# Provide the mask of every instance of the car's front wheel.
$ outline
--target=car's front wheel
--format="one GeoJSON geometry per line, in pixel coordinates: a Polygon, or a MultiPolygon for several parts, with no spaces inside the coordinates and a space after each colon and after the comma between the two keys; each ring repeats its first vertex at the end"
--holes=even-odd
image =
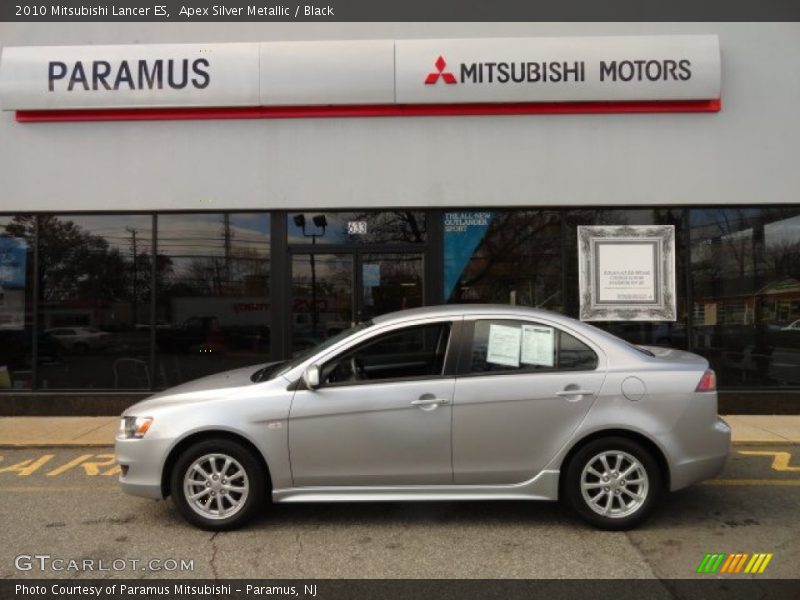
{"type": "Polygon", "coordinates": [[[629,439],[620,437],[609,437],[591,441],[575,453],[567,467],[564,491],[569,502],[583,519],[602,529],[621,530],[633,528],[642,522],[654,509],[662,493],[662,478],[657,462],[650,452],[641,445],[629,439]]]}
{"type": "Polygon", "coordinates": [[[247,522],[265,503],[267,484],[263,467],[250,450],[237,442],[226,439],[209,439],[194,444],[180,454],[171,474],[171,494],[178,509],[186,520],[203,529],[219,531],[237,528],[247,522]]]}

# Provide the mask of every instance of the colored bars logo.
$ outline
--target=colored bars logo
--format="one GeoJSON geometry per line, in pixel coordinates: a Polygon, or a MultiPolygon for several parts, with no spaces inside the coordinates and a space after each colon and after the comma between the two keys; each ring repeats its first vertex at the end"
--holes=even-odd
{"type": "Polygon", "coordinates": [[[707,553],[698,567],[696,572],[704,574],[738,574],[742,573],[747,574],[757,574],[764,573],[769,563],[773,557],[773,553],[734,553],[730,554],[722,553],[707,553]]]}

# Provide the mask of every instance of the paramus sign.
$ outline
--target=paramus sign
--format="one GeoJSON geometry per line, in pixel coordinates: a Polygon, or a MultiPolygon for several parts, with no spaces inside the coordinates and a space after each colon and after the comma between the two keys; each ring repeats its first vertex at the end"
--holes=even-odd
{"type": "Polygon", "coordinates": [[[114,113],[134,118],[132,111],[158,118],[180,118],[180,111],[194,109],[194,116],[252,116],[350,116],[405,114],[481,114],[547,112],[623,112],[631,110],[719,110],[721,68],[719,42],[716,35],[656,36],[335,41],[87,46],[5,47],[0,60],[0,108],[17,112],[21,120],[56,120],[59,115],[65,118],[114,118],[114,113]]]}

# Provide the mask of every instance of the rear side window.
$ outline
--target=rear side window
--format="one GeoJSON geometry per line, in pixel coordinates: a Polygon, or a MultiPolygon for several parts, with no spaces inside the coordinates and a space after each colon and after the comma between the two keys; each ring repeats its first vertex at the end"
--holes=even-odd
{"type": "Polygon", "coordinates": [[[598,360],[596,353],[585,344],[570,334],[550,326],[534,322],[510,320],[479,320],[474,323],[474,327],[467,370],[472,373],[515,371],[547,371],[593,370],[597,368],[598,360]]]}

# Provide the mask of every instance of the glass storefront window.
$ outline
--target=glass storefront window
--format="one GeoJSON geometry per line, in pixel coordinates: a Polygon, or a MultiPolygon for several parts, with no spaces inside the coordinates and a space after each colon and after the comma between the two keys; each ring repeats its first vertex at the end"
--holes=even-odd
{"type": "Polygon", "coordinates": [[[158,219],[157,307],[155,324],[158,359],[157,387],[167,387],[205,375],[238,367],[252,365],[269,360],[270,336],[270,213],[162,214],[158,219]]]}
{"type": "MultiPolygon", "coordinates": [[[[31,388],[33,375],[32,355],[33,339],[32,329],[33,245],[35,225],[33,216],[0,216],[0,391],[31,388]]],[[[52,361],[57,357],[45,355],[55,353],[52,342],[41,335],[39,341],[40,356],[52,361]]]]}
{"type": "Polygon", "coordinates": [[[212,373],[269,361],[273,310],[287,322],[286,355],[311,346],[364,318],[424,304],[429,250],[442,244],[442,284],[445,302],[514,304],[545,308],[577,318],[579,310],[577,231],[578,225],[674,225],[676,229],[676,293],[678,317],[675,322],[610,321],[593,323],[631,342],[688,349],[706,357],[717,372],[720,390],[793,390],[800,386],[800,206],[754,207],[471,210],[442,212],[443,239],[430,241],[427,225],[432,213],[413,211],[288,213],[288,279],[291,286],[286,306],[273,307],[270,302],[270,213],[224,213],[51,215],[0,215],[0,393],[18,390],[157,390],[212,373]],[[157,249],[154,263],[152,243],[155,217],[157,249]],[[38,272],[33,263],[38,238],[38,272]]]}
{"type": "Polygon", "coordinates": [[[423,259],[421,254],[413,253],[403,254],[361,254],[361,278],[362,296],[358,320],[365,320],[386,313],[423,306],[423,259]]]}
{"type": "Polygon", "coordinates": [[[409,244],[425,242],[427,237],[425,212],[420,211],[399,210],[379,212],[330,212],[320,211],[289,213],[287,223],[289,244],[387,244],[405,243],[409,244]]]}
{"type": "Polygon", "coordinates": [[[482,302],[525,305],[559,311],[563,310],[561,270],[560,214],[555,211],[523,210],[519,211],[469,211],[449,212],[444,214],[444,286],[445,300],[450,303],[469,303],[482,302]]]}
{"type": "Polygon", "coordinates": [[[39,388],[82,389],[147,389],[151,386],[149,330],[150,324],[152,217],[148,215],[84,215],[57,216],[45,215],[39,217],[39,324],[40,328],[38,384],[39,388]],[[41,360],[45,347],[56,355],[53,360],[41,360]]]}
{"type": "Polygon", "coordinates": [[[292,357],[353,325],[353,270],[354,260],[351,254],[333,254],[314,253],[292,255],[291,271],[292,275],[291,290],[291,351],[292,357]]]}
{"type": "Polygon", "coordinates": [[[800,385],[800,210],[796,207],[774,208],[742,208],[691,209],[690,213],[691,235],[692,321],[695,336],[694,351],[707,357],[717,371],[720,388],[753,387],[781,388],[800,385]]]}

